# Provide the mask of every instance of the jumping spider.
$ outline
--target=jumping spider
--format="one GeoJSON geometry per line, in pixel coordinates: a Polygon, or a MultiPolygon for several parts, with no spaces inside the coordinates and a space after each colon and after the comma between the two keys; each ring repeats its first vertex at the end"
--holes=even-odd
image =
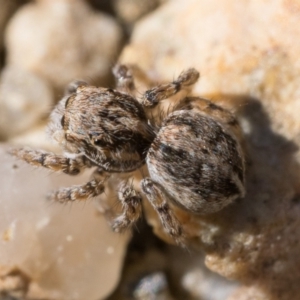
{"type": "Polygon", "coordinates": [[[65,154],[61,155],[34,150],[20,149],[12,149],[12,154],[35,166],[42,166],[55,171],[62,171],[67,174],[75,175],[85,168],[95,167],[92,179],[83,185],[60,189],[50,194],[49,198],[62,203],[69,201],[84,200],[103,194],[108,178],[115,172],[126,178],[119,185],[118,197],[123,209],[123,213],[112,221],[112,228],[116,231],[122,231],[133,225],[141,215],[142,208],[142,195],[145,195],[157,213],[165,231],[179,244],[185,245],[185,233],[172,207],[177,207],[193,215],[210,214],[218,211],[244,195],[244,159],[239,140],[239,126],[235,117],[227,110],[205,99],[198,97],[185,97],[181,99],[166,112],[161,122],[152,117],[151,111],[162,101],[193,85],[199,79],[199,73],[192,68],[182,72],[178,78],[172,82],[155,86],[139,97],[136,92],[132,69],[125,65],[117,65],[113,71],[117,84],[117,89],[95,87],[81,81],[71,84],[66,95],[58,104],[52,113],[49,131],[53,139],[61,145],[65,154]],[[141,193],[133,187],[128,178],[132,172],[146,165],[150,176],[141,180],[141,193]]]}

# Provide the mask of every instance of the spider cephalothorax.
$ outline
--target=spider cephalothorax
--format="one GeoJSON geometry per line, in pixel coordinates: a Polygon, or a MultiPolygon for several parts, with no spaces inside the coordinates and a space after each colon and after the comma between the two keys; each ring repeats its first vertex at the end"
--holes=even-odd
{"type": "Polygon", "coordinates": [[[129,95],[124,94],[112,89],[100,88],[89,86],[79,86],[75,92],[66,99],[64,113],[61,119],[61,125],[64,132],[64,137],[66,141],[66,145],[72,145],[77,153],[82,153],[94,163],[109,172],[126,172],[134,170],[139,167],[144,163],[147,152],[153,140],[154,136],[153,131],[147,122],[146,116],[142,107],[134,98],[129,95]]]}
{"type": "Polygon", "coordinates": [[[174,238],[176,242],[183,244],[185,234],[170,205],[175,206],[194,215],[209,214],[220,210],[238,198],[244,196],[244,157],[239,141],[239,126],[235,117],[227,110],[205,99],[198,97],[184,97],[163,114],[164,119],[158,122],[151,115],[151,110],[161,102],[196,82],[200,74],[194,69],[189,69],[183,73],[173,82],[156,86],[148,90],[140,97],[136,97],[134,79],[130,67],[119,65],[114,68],[114,74],[117,80],[117,89],[97,88],[80,81],[70,86],[66,95],[52,112],[49,128],[50,136],[60,144],[65,152],[64,156],[33,150],[13,149],[12,153],[30,163],[74,175],[84,168],[96,167],[92,180],[84,185],[61,189],[51,194],[50,199],[62,202],[87,199],[102,194],[105,189],[105,183],[112,173],[123,173],[121,183],[114,188],[119,190],[118,197],[123,206],[123,213],[112,222],[114,230],[121,231],[131,226],[140,217],[142,196],[144,194],[158,214],[165,231],[174,238]],[[139,190],[136,190],[124,174],[130,177],[132,172],[146,164],[150,177],[142,179],[139,190]]]}

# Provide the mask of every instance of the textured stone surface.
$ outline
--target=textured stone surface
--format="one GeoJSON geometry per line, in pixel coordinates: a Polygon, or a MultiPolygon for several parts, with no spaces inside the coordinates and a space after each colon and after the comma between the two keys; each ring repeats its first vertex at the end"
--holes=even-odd
{"type": "Polygon", "coordinates": [[[236,282],[227,280],[219,275],[211,271],[204,265],[202,253],[196,252],[165,244],[151,233],[151,228],[147,226],[143,222],[139,222],[138,229],[135,233],[129,245],[124,267],[121,281],[118,287],[112,295],[106,300],[154,299],[169,300],[174,299],[197,300],[195,299],[208,300],[221,300],[225,299],[237,289],[238,285],[236,282]]]}
{"type": "MultiPolygon", "coordinates": [[[[246,299],[256,299],[257,294],[262,299],[282,299],[289,300],[299,298],[300,262],[299,252],[300,220],[299,191],[300,185],[299,151],[300,139],[299,97],[300,91],[300,43],[296,40],[300,33],[299,23],[300,9],[298,1],[288,0],[266,1],[219,1],[199,0],[185,1],[178,0],[169,2],[136,26],[130,43],[121,54],[120,62],[138,64],[152,76],[157,82],[170,80],[184,69],[192,66],[200,70],[202,77],[193,92],[205,96],[229,108],[238,115],[245,135],[245,149],[247,156],[247,195],[244,199],[216,214],[201,218],[178,211],[177,216],[183,224],[191,239],[205,250],[207,266],[225,277],[238,280],[249,285],[246,299]]],[[[159,223],[148,210],[148,216],[157,233],[162,236],[159,223]]],[[[238,295],[230,299],[240,299],[238,295]]]]}
{"type": "Polygon", "coordinates": [[[112,63],[115,59],[119,49],[122,37],[121,30],[114,19],[102,13],[93,10],[82,0],[41,0],[29,3],[20,9],[11,20],[6,30],[7,63],[17,65],[34,72],[42,76],[50,82],[53,87],[59,91],[61,97],[61,92],[70,81],[80,79],[91,80],[95,84],[102,84],[107,81],[110,76],[110,72],[112,63]]]}
{"type": "Polygon", "coordinates": [[[175,295],[178,295],[176,299],[186,299],[193,300],[197,299],[206,300],[221,300],[225,299],[237,289],[238,285],[235,281],[230,281],[211,271],[204,265],[203,258],[203,254],[201,253],[191,251],[189,252],[184,249],[170,246],[167,253],[167,259],[169,279],[171,282],[171,286],[175,288],[175,295]]]}
{"type": "Polygon", "coordinates": [[[1,212],[0,227],[0,297],[9,294],[21,299],[78,299],[91,300],[102,299],[110,293],[118,282],[128,235],[121,235],[112,233],[106,221],[95,208],[92,201],[85,203],[75,203],[63,206],[55,203],[49,203],[44,199],[47,192],[59,186],[67,186],[80,183],[89,179],[88,174],[76,177],[54,174],[41,169],[36,170],[22,162],[18,162],[6,154],[7,147],[0,147],[0,162],[1,166],[0,199],[1,212]]]}

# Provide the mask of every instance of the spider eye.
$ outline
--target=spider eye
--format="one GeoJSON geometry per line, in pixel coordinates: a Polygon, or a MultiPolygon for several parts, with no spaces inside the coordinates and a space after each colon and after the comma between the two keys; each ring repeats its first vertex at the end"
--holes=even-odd
{"type": "Polygon", "coordinates": [[[101,147],[105,147],[106,145],[106,144],[103,140],[99,139],[95,139],[94,142],[94,144],[101,147]]]}

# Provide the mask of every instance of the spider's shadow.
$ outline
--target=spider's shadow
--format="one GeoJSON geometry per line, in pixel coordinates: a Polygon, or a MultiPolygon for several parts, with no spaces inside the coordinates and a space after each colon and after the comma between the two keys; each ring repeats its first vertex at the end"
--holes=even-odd
{"type": "Polygon", "coordinates": [[[300,250],[298,243],[294,243],[288,251],[283,249],[275,239],[279,236],[283,237],[281,242],[288,246],[291,242],[296,242],[297,238],[287,234],[295,221],[297,214],[300,215],[299,195],[300,167],[295,155],[298,150],[297,144],[278,133],[274,131],[274,124],[271,120],[279,116],[279,112],[271,118],[260,100],[244,96],[224,95],[232,101],[244,132],[246,160],[246,196],[235,204],[226,208],[217,214],[208,217],[208,221],[217,222],[223,230],[217,242],[218,252],[234,264],[236,259],[246,259],[245,263],[248,275],[252,274],[254,282],[258,277],[260,286],[268,295],[274,295],[286,290],[288,286],[293,283],[285,276],[290,271],[274,272],[275,264],[280,257],[287,260],[292,259],[297,266],[300,262],[295,253],[300,250]],[[260,245],[255,247],[245,245],[235,238],[241,234],[253,238],[260,245]],[[238,254],[230,254],[235,251],[235,243],[240,244],[238,254]],[[255,254],[255,259],[250,260],[245,258],[255,254]],[[273,242],[275,248],[270,251],[270,246],[273,242]]]}

